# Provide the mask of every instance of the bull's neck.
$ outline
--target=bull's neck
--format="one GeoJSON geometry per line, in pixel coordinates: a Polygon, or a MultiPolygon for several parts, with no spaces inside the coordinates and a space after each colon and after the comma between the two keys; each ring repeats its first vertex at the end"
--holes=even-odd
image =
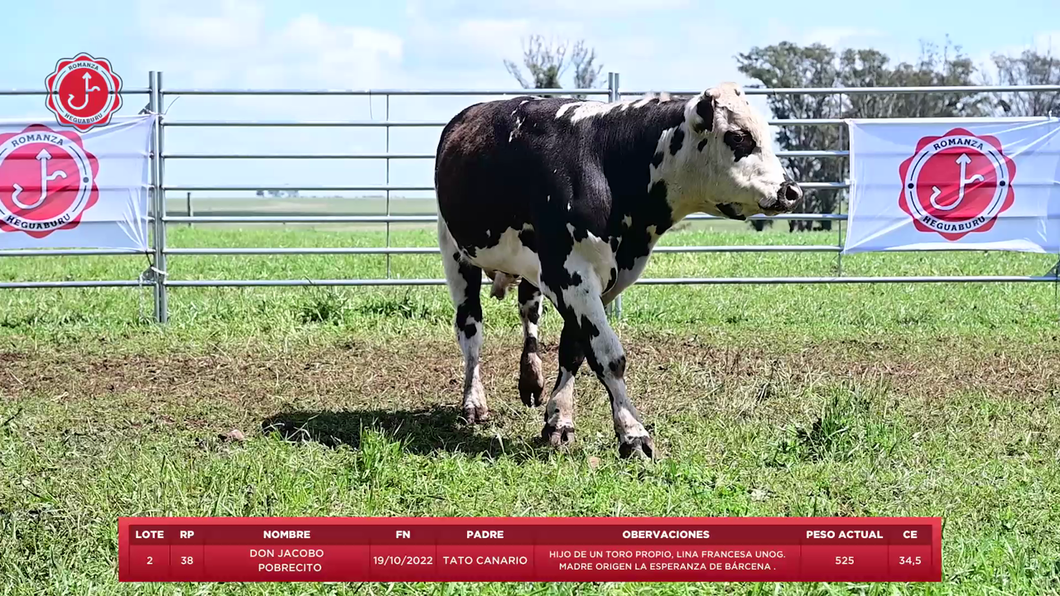
{"type": "Polygon", "coordinates": [[[645,232],[654,244],[658,236],[695,210],[687,201],[679,200],[682,189],[675,184],[671,173],[689,145],[694,143],[685,123],[686,102],[678,99],[649,98],[618,104],[604,116],[609,120],[601,129],[600,142],[604,146],[603,165],[615,200],[616,218],[622,220],[621,229],[632,231],[645,240],[645,232]]]}
{"type": "Polygon", "coordinates": [[[620,237],[621,252],[632,260],[646,255],[666,231],[695,210],[683,200],[674,200],[682,191],[674,179],[666,180],[677,156],[694,142],[686,129],[684,101],[651,99],[625,103],[611,111],[611,121],[601,128],[605,133],[603,162],[614,200],[610,226],[612,237],[620,237]]]}

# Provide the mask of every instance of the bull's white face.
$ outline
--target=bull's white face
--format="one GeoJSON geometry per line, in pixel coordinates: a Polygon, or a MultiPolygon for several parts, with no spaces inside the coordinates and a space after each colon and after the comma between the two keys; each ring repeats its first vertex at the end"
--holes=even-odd
{"type": "Polygon", "coordinates": [[[739,219],[761,213],[769,215],[790,211],[803,196],[798,185],[787,176],[779,159],[774,152],[768,123],[735,84],[726,83],[702,93],[688,101],[685,108],[686,123],[696,150],[691,160],[699,163],[685,165],[699,168],[704,176],[700,210],[727,217],[739,219]]]}

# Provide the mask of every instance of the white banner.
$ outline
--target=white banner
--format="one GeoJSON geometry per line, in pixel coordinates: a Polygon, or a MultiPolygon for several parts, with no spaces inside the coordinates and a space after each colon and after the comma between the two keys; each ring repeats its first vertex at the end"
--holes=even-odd
{"type": "Polygon", "coordinates": [[[851,198],[844,252],[916,250],[995,250],[1054,253],[1060,251],[1060,118],[1012,118],[972,119],[930,119],[848,120],[850,134],[851,198]]]}
{"type": "Polygon", "coordinates": [[[84,133],[48,122],[0,120],[0,248],[90,248],[148,250],[148,206],[151,139],[156,115],[138,115],[114,118],[111,124],[84,133]]]}

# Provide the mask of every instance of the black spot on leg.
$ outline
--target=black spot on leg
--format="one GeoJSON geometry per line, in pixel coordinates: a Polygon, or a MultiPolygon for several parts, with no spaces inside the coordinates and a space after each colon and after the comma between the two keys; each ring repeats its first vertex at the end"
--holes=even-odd
{"type": "Polygon", "coordinates": [[[521,309],[529,322],[535,325],[539,323],[539,310],[540,294],[539,290],[528,281],[524,280],[519,284],[518,291],[518,301],[521,309]]]}
{"type": "Polygon", "coordinates": [[[579,273],[575,272],[570,276],[571,281],[571,285],[576,286],[581,285],[583,280],[579,273]]]}
{"type": "Polygon", "coordinates": [[[676,155],[682,146],[685,134],[682,128],[679,127],[673,131],[669,148],[671,155],[676,155]]]}
{"type": "Polygon", "coordinates": [[[477,328],[475,322],[481,318],[481,308],[478,301],[466,300],[457,307],[456,318],[456,324],[461,333],[467,338],[473,337],[477,332],[477,328]]]}
{"type": "Polygon", "coordinates": [[[580,323],[582,332],[587,339],[591,339],[600,335],[600,330],[589,320],[587,316],[582,315],[580,323]]]}
{"type": "Polygon", "coordinates": [[[623,377],[626,367],[626,357],[624,354],[609,363],[609,368],[613,375],[619,378],[623,377]]]}
{"type": "MultiPolygon", "coordinates": [[[[585,359],[584,351],[579,336],[578,338],[579,331],[576,326],[570,322],[565,322],[561,332],[558,357],[558,362],[561,369],[575,375],[585,359]]],[[[553,390],[557,389],[561,375],[557,375],[556,383],[553,390]]]]}
{"type": "Polygon", "coordinates": [[[526,353],[536,353],[539,351],[538,342],[537,338],[533,336],[527,336],[524,341],[524,345],[523,350],[526,353]]]}
{"type": "Polygon", "coordinates": [[[664,154],[660,151],[653,154],[651,162],[654,167],[658,168],[661,164],[664,158],[664,154]]]}
{"type": "Polygon", "coordinates": [[[467,293],[461,303],[456,308],[456,326],[466,338],[474,337],[477,332],[476,322],[482,320],[481,302],[478,293],[481,283],[482,272],[480,268],[472,266],[459,262],[459,271],[467,286],[467,293]]]}
{"type": "Polygon", "coordinates": [[[707,139],[703,139],[698,143],[697,150],[701,152],[704,148],[707,145],[708,141],[707,139]]]}

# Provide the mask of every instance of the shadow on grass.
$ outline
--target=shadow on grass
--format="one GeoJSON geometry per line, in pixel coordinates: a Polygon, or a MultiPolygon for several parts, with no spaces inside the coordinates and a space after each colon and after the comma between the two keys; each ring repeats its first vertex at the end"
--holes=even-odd
{"type": "Polygon", "coordinates": [[[517,459],[547,459],[549,450],[539,442],[505,441],[499,437],[482,434],[464,421],[460,411],[454,407],[436,406],[412,410],[368,410],[308,412],[304,411],[282,412],[266,419],[261,424],[264,433],[278,432],[285,440],[293,442],[312,441],[331,447],[347,446],[356,449],[361,448],[362,438],[366,432],[375,431],[400,444],[404,452],[423,455],[445,452],[493,457],[513,457],[517,459]]]}

